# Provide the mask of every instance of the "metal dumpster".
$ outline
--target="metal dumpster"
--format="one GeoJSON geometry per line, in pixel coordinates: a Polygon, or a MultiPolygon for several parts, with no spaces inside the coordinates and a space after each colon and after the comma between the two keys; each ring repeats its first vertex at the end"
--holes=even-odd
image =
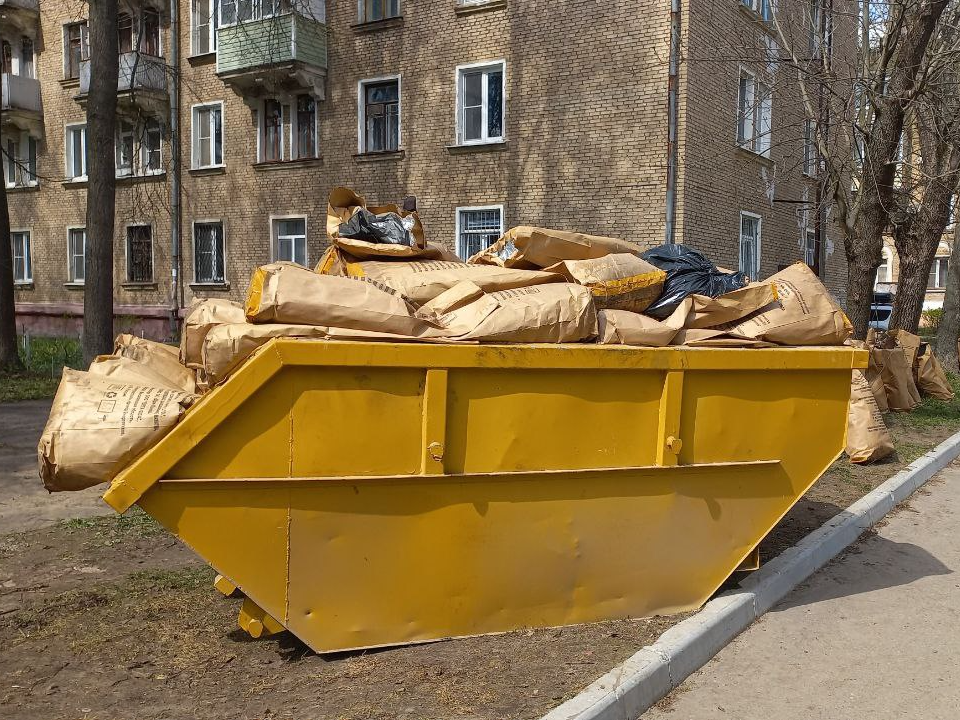
{"type": "Polygon", "coordinates": [[[867,354],[850,348],[708,349],[570,345],[485,346],[364,343],[278,339],[269,343],[222,385],[205,396],[173,431],[114,480],[104,499],[119,512],[137,503],[216,568],[227,591],[236,585],[245,596],[239,624],[254,635],[286,628],[319,653],[470,635],[697,609],[750,556],[760,541],[841,452],[844,443],[852,367],[866,367],[867,354]]]}

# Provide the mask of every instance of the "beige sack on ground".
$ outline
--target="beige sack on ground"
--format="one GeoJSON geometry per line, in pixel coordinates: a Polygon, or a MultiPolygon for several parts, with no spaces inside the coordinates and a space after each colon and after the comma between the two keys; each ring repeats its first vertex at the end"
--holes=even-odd
{"type": "Polygon", "coordinates": [[[796,263],[768,278],[766,282],[776,284],[777,301],[743,320],[725,325],[721,328],[738,335],[783,345],[839,345],[852,335],[853,329],[844,312],[833,300],[828,291],[813,271],[804,263],[796,263]]]}
{"type": "Polygon", "coordinates": [[[619,239],[551,229],[527,226],[520,226],[511,229],[491,246],[471,257],[468,262],[472,264],[497,265],[510,268],[531,269],[545,268],[566,260],[581,260],[597,258],[616,253],[626,253],[639,256],[644,248],[619,239]]]}
{"type": "Polygon", "coordinates": [[[419,257],[433,252],[427,245],[419,216],[416,211],[408,212],[396,205],[388,205],[367,207],[364,197],[349,188],[337,187],[332,190],[328,199],[327,222],[327,235],[335,245],[358,258],[389,257],[419,257]],[[375,214],[393,212],[402,218],[413,217],[413,226],[410,232],[414,239],[414,245],[410,246],[385,243],[377,243],[351,238],[340,238],[339,233],[340,224],[348,221],[359,208],[364,208],[375,214]]]}
{"type": "Polygon", "coordinates": [[[900,329],[895,329],[887,332],[886,336],[881,347],[888,348],[899,347],[904,349],[909,367],[913,370],[915,382],[917,378],[917,363],[920,346],[922,341],[920,337],[907,331],[900,329]]]}
{"type": "Polygon", "coordinates": [[[487,293],[554,282],[563,282],[565,278],[554,272],[509,269],[495,266],[469,265],[460,261],[415,259],[395,261],[367,261],[346,264],[347,275],[351,277],[368,278],[388,286],[418,305],[425,304],[462,281],[471,281],[487,293]]]}
{"type": "Polygon", "coordinates": [[[251,281],[245,306],[246,316],[251,323],[281,323],[335,327],[415,337],[440,337],[445,335],[436,324],[414,315],[414,308],[395,291],[381,284],[369,280],[319,274],[293,264],[275,263],[257,268],[251,281]]]}
{"type": "Polygon", "coordinates": [[[894,452],[893,440],[885,425],[882,415],[869,382],[861,370],[853,370],[851,396],[848,411],[848,419],[846,451],[852,463],[869,463],[886,457],[894,452]]]}
{"type": "Polygon", "coordinates": [[[38,444],[39,472],[45,486],[50,491],[79,490],[110,480],[139,455],[160,440],[176,423],[195,396],[166,387],[147,386],[123,381],[122,376],[106,377],[65,368],[49,417],[38,444]]]}
{"type": "Polygon", "coordinates": [[[941,364],[928,344],[917,360],[917,379],[918,388],[921,393],[942,400],[952,400],[955,396],[946,374],[941,364]]]}
{"type": "Polygon", "coordinates": [[[597,309],[623,310],[638,313],[646,309],[661,294],[667,273],[634,255],[627,253],[613,253],[600,258],[581,260],[565,260],[545,268],[547,272],[558,273],[570,282],[577,283],[589,288],[593,296],[597,309]]]}
{"type": "Polygon", "coordinates": [[[907,356],[903,348],[874,348],[870,351],[880,371],[882,380],[886,391],[887,402],[890,410],[897,412],[908,412],[913,410],[921,401],[912,373],[907,361],[907,356]]]}
{"type": "Polygon", "coordinates": [[[201,353],[204,339],[209,330],[218,325],[230,323],[246,322],[243,304],[223,299],[205,299],[194,304],[184,319],[181,333],[180,360],[186,366],[195,368],[202,367],[202,360],[201,353]]]}
{"type": "MultiPolygon", "coordinates": [[[[583,286],[569,283],[552,283],[485,294],[472,302],[437,316],[437,320],[458,340],[468,340],[509,343],[574,343],[594,338],[597,333],[597,314],[590,291],[583,286]]],[[[462,290],[459,286],[448,291],[449,295],[457,295],[462,290]]]]}
{"type": "Polygon", "coordinates": [[[694,329],[713,328],[737,321],[769,305],[777,300],[776,283],[769,282],[753,283],[743,288],[727,293],[716,298],[696,294],[689,296],[692,300],[692,309],[685,322],[685,327],[694,329]]]}
{"type": "Polygon", "coordinates": [[[181,364],[179,358],[179,349],[175,347],[137,337],[129,334],[121,334],[116,338],[114,348],[114,355],[130,358],[150,367],[153,371],[167,379],[167,384],[171,384],[189,394],[196,393],[195,372],[181,364]]]}
{"type": "Polygon", "coordinates": [[[692,306],[692,301],[690,297],[684,299],[671,315],[662,322],[646,315],[620,310],[603,310],[598,313],[598,331],[600,344],[618,344],[638,346],[664,347],[670,344],[683,326],[692,306]]]}

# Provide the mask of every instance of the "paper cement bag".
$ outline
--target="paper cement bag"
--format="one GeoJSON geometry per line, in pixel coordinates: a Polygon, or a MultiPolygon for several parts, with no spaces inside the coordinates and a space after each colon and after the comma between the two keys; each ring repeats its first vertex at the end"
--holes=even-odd
{"type": "Polygon", "coordinates": [[[491,293],[459,308],[437,316],[438,321],[458,340],[472,340],[496,343],[574,343],[594,338],[597,333],[597,315],[590,291],[584,286],[566,283],[554,283],[491,293]]]}
{"type": "Polygon", "coordinates": [[[908,412],[913,410],[921,401],[911,370],[907,362],[907,356],[903,348],[875,348],[870,351],[880,371],[882,380],[886,391],[887,402],[890,410],[897,412],[908,412]]]}
{"type": "Polygon", "coordinates": [[[665,347],[671,343],[683,325],[692,305],[692,299],[686,298],[669,317],[662,321],[642,314],[619,310],[603,310],[598,313],[598,331],[600,344],[618,344],[655,347],[665,347]]]}
{"type": "Polygon", "coordinates": [[[40,476],[49,491],[79,490],[110,480],[139,455],[160,440],[176,423],[194,399],[193,395],[166,387],[149,386],[117,381],[118,379],[65,368],[47,423],[39,440],[38,453],[40,476]]]}
{"type": "Polygon", "coordinates": [[[894,451],[893,440],[886,427],[869,382],[861,370],[853,370],[851,396],[848,411],[848,419],[846,451],[852,463],[869,463],[891,455],[894,451]]]}
{"type": "Polygon", "coordinates": [[[326,326],[414,337],[437,337],[445,335],[435,324],[414,314],[414,309],[395,291],[378,283],[361,279],[319,274],[292,264],[276,263],[257,268],[251,281],[245,306],[246,316],[251,323],[279,323],[326,326]]]}
{"type": "Polygon", "coordinates": [[[886,390],[880,369],[873,354],[871,353],[868,367],[864,374],[868,381],[877,403],[878,407],[881,412],[888,412],[890,408],[887,399],[886,390]]]}
{"type": "Polygon", "coordinates": [[[727,330],[738,335],[783,345],[840,345],[853,334],[852,326],[843,311],[834,301],[815,273],[803,263],[796,263],[768,278],[767,282],[776,284],[777,301],[741,321],[722,326],[727,330]]]}
{"type": "Polygon", "coordinates": [[[918,357],[917,362],[918,389],[924,394],[943,400],[950,400],[954,399],[954,393],[944,370],[941,364],[928,344],[924,344],[918,357]]]}
{"type": "Polygon", "coordinates": [[[895,329],[887,332],[881,347],[888,348],[901,347],[907,355],[908,366],[914,371],[914,379],[917,380],[916,369],[919,352],[922,341],[920,337],[907,331],[900,329],[895,329]]]}
{"type": "Polygon", "coordinates": [[[367,207],[365,199],[354,191],[343,186],[332,189],[328,200],[327,223],[327,234],[333,244],[358,258],[391,257],[418,257],[435,252],[425,242],[423,228],[417,211],[408,212],[395,205],[367,207]],[[370,242],[362,239],[340,237],[340,225],[349,221],[359,209],[365,209],[375,214],[394,213],[402,219],[408,220],[412,241],[411,245],[370,242]]]}
{"type": "Polygon", "coordinates": [[[129,357],[114,355],[97,356],[89,367],[88,372],[93,375],[107,379],[113,382],[137,384],[150,386],[167,387],[175,390],[184,391],[183,387],[166,375],[158,372],[156,368],[129,357]]]}
{"type": "Polygon", "coordinates": [[[676,335],[670,344],[697,347],[759,348],[776,347],[774,343],[748,337],[735,332],[715,329],[682,328],[676,335]]]}
{"type": "Polygon", "coordinates": [[[315,268],[315,272],[320,274],[346,276],[357,275],[356,271],[350,272],[349,267],[365,261],[370,262],[378,260],[387,262],[392,261],[401,262],[409,260],[434,260],[462,262],[456,255],[442,246],[431,243],[427,243],[425,248],[415,256],[396,258],[384,257],[369,259],[362,259],[353,255],[334,244],[328,247],[324,252],[315,268]]]}
{"type": "Polygon", "coordinates": [[[559,273],[570,282],[577,283],[589,288],[593,296],[597,309],[623,310],[638,313],[643,311],[660,295],[666,277],[666,273],[636,256],[628,253],[613,253],[600,258],[581,260],[565,260],[545,268],[547,272],[559,273]]]}
{"type": "Polygon", "coordinates": [[[684,327],[696,329],[717,327],[740,320],[777,301],[776,283],[770,282],[762,283],[753,283],[745,287],[722,295],[716,298],[697,294],[689,296],[692,301],[692,307],[684,327]]]}
{"type": "Polygon", "coordinates": [[[426,303],[462,281],[471,281],[487,293],[554,282],[564,282],[563,276],[554,272],[509,269],[496,266],[469,265],[460,261],[415,259],[395,261],[369,261],[346,264],[347,275],[351,277],[370,278],[391,288],[418,305],[426,303]]]}
{"type": "Polygon", "coordinates": [[[241,323],[246,321],[243,304],[223,299],[205,299],[194,304],[184,319],[181,332],[180,361],[186,366],[194,368],[202,367],[201,351],[204,339],[209,330],[218,325],[230,323],[241,323]]]}
{"type": "Polygon", "coordinates": [[[545,268],[566,260],[581,260],[597,258],[616,253],[626,253],[639,256],[643,250],[639,246],[619,239],[551,229],[526,226],[520,226],[511,229],[490,247],[471,257],[468,262],[472,264],[498,265],[503,267],[525,269],[545,268]]]}
{"type": "Polygon", "coordinates": [[[130,358],[144,364],[166,379],[168,384],[172,384],[188,394],[196,393],[195,372],[181,364],[179,360],[179,350],[175,347],[137,337],[129,334],[121,334],[116,338],[114,348],[114,355],[130,358]]]}

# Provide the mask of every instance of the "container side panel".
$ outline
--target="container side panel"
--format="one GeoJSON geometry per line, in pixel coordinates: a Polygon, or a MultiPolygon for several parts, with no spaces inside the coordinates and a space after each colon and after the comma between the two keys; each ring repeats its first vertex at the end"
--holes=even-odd
{"type": "Polygon", "coordinates": [[[551,626],[678,611],[698,607],[757,543],[757,519],[784,508],[790,483],[777,464],[768,465],[602,471],[585,478],[576,473],[535,475],[508,481],[494,477],[385,480],[305,483],[292,489],[289,629],[319,652],[533,627],[551,626]]]}
{"type": "Polygon", "coordinates": [[[444,465],[449,473],[493,472],[519,470],[577,469],[650,465],[656,462],[657,422],[664,372],[649,370],[625,371],[583,370],[510,370],[477,368],[451,370],[448,383],[447,448],[444,465]]]}
{"type": "Polygon", "coordinates": [[[221,423],[165,475],[171,478],[198,478],[207,479],[239,477],[290,477],[290,415],[293,399],[282,372],[269,380],[221,423]]]}
{"type": "Polygon", "coordinates": [[[422,410],[425,370],[416,368],[328,367],[324,368],[287,368],[280,374],[285,394],[291,398],[293,476],[399,475],[419,472],[421,463],[422,410]]]}

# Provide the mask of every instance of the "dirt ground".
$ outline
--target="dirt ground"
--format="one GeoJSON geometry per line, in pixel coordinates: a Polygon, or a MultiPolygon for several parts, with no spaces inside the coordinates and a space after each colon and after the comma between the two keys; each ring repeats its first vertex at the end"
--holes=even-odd
{"type": "MultiPolygon", "coordinates": [[[[369,652],[318,657],[288,633],[253,641],[235,626],[240,600],[223,597],[212,588],[213,572],[139,510],[124,516],[89,517],[107,511],[96,493],[48,498],[35,476],[35,444],[47,411],[45,402],[0,406],[0,608],[0,718],[21,720],[274,719],[374,720],[390,718],[501,720],[538,717],[662,634],[685,616],[611,622],[552,630],[534,630],[369,652]]],[[[761,556],[770,559],[956,430],[956,423],[923,428],[894,421],[900,461],[855,468],[841,458],[761,545],[761,556]]]]}

